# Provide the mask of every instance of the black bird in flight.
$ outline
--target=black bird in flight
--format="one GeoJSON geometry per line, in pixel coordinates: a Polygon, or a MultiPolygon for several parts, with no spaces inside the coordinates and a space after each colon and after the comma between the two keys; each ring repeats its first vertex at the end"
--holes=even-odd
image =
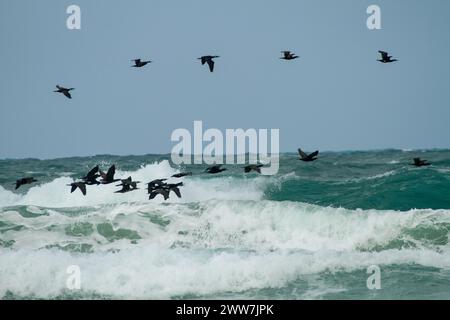
{"type": "Polygon", "coordinates": [[[164,200],[167,200],[169,197],[169,192],[171,191],[166,188],[161,187],[157,187],[150,192],[149,199],[150,200],[154,199],[158,194],[161,194],[164,198],[164,200]]]}
{"type": "Polygon", "coordinates": [[[181,183],[171,184],[167,184],[164,186],[163,187],[167,189],[170,195],[170,191],[172,191],[176,194],[178,198],[181,198],[181,193],[179,189],[180,186],[183,186],[183,182],[179,182],[181,183]]]}
{"type": "Polygon", "coordinates": [[[71,186],[71,193],[72,193],[78,188],[79,188],[83,195],[86,196],[86,184],[83,182],[74,182],[67,186],[71,186]]]}
{"type": "Polygon", "coordinates": [[[131,176],[126,179],[122,179],[121,182],[121,184],[115,186],[122,186],[122,189],[118,191],[114,192],[117,193],[124,193],[132,191],[137,190],[137,184],[141,182],[139,181],[132,181],[132,180],[131,176]]]}
{"type": "Polygon", "coordinates": [[[432,164],[427,161],[429,160],[423,160],[419,158],[415,158],[413,159],[414,163],[410,164],[417,167],[428,166],[432,164]]]}
{"type": "Polygon", "coordinates": [[[115,171],[115,165],[112,165],[105,174],[102,170],[99,170],[99,171],[101,178],[102,178],[100,182],[102,184],[108,184],[120,181],[120,179],[114,179],[115,171]]]}
{"type": "Polygon", "coordinates": [[[248,172],[254,171],[261,174],[261,167],[263,167],[263,165],[261,164],[256,165],[252,164],[254,165],[249,165],[245,167],[244,168],[245,173],[250,173],[248,172]]]}
{"type": "Polygon", "coordinates": [[[141,59],[134,59],[130,61],[134,61],[135,64],[130,67],[133,67],[140,68],[148,64],[149,63],[153,62],[151,61],[141,61],[141,59]]]}
{"type": "Polygon", "coordinates": [[[163,186],[167,184],[164,181],[168,180],[166,179],[156,179],[152,181],[148,183],[147,182],[147,187],[148,193],[150,193],[155,189],[163,186]]]}
{"type": "Polygon", "coordinates": [[[15,189],[18,189],[20,186],[33,183],[34,182],[38,182],[32,177],[26,177],[24,178],[19,179],[16,181],[16,185],[15,189]]]}
{"type": "Polygon", "coordinates": [[[299,148],[298,151],[300,158],[299,160],[306,162],[309,162],[314,161],[318,159],[317,156],[319,153],[319,151],[316,151],[310,154],[307,154],[304,152],[299,148]]]}
{"type": "Polygon", "coordinates": [[[181,193],[179,189],[180,186],[184,186],[182,182],[175,184],[167,184],[165,183],[161,185],[156,187],[150,191],[150,188],[149,191],[149,200],[153,199],[159,194],[163,196],[165,200],[169,199],[170,192],[172,191],[176,194],[178,198],[181,198],[181,193]]]}
{"type": "Polygon", "coordinates": [[[283,56],[279,58],[285,60],[293,60],[299,58],[298,56],[293,53],[290,52],[292,51],[282,51],[280,52],[284,55],[283,56]]]}
{"type": "Polygon", "coordinates": [[[201,60],[202,65],[204,65],[206,62],[208,65],[211,73],[212,72],[213,72],[215,63],[212,59],[220,57],[218,56],[213,56],[207,55],[209,56],[203,56],[200,58],[197,59],[201,60]]]}
{"type": "Polygon", "coordinates": [[[178,173],[171,176],[171,177],[178,178],[179,178],[187,176],[191,176],[192,174],[192,172],[181,172],[183,173],[178,173]]]}
{"type": "Polygon", "coordinates": [[[68,98],[71,99],[72,97],[70,93],[70,91],[74,90],[74,88],[65,88],[61,86],[57,85],[56,84],[56,88],[59,90],[56,90],[53,92],[62,93],[68,98]]]}
{"type": "Polygon", "coordinates": [[[381,59],[376,60],[382,63],[389,63],[394,62],[399,60],[395,59],[392,59],[392,56],[389,56],[388,52],[382,51],[381,50],[377,51],[381,54],[381,59]]]}
{"type": "Polygon", "coordinates": [[[221,168],[222,165],[218,164],[220,165],[215,165],[210,167],[205,170],[205,172],[212,174],[214,174],[222,172],[228,169],[224,168],[221,168]]]}
{"type": "Polygon", "coordinates": [[[90,170],[85,177],[81,178],[84,182],[85,184],[90,185],[98,185],[101,183],[95,179],[101,176],[98,174],[99,170],[99,166],[97,164],[97,166],[90,170]]]}

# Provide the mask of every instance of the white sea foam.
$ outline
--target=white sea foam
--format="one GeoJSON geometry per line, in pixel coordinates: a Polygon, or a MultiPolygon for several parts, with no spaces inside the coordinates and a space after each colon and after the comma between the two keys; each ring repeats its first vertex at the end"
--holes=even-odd
{"type": "Polygon", "coordinates": [[[179,249],[167,250],[156,245],[149,245],[143,248],[132,248],[116,253],[100,253],[88,255],[76,255],[54,250],[27,251],[23,250],[18,252],[0,249],[0,297],[5,295],[7,291],[19,296],[33,296],[50,298],[67,292],[66,282],[68,277],[67,268],[71,265],[79,265],[81,273],[81,287],[84,293],[93,293],[117,298],[158,299],[169,298],[188,294],[205,295],[230,291],[239,292],[251,289],[279,288],[303,276],[327,271],[331,272],[360,270],[374,264],[381,266],[395,264],[417,264],[450,269],[450,257],[430,250],[421,251],[413,250],[388,250],[381,252],[319,252],[311,253],[298,251],[292,252],[268,252],[261,254],[230,252],[209,252],[205,250],[193,250],[179,249]]]}
{"type": "Polygon", "coordinates": [[[7,241],[15,240],[14,247],[24,249],[39,249],[49,244],[87,243],[93,246],[94,250],[125,249],[129,247],[129,240],[122,243],[112,242],[97,229],[99,225],[110,225],[113,230],[123,229],[135,231],[142,239],[136,242],[146,242],[155,243],[167,248],[180,246],[195,249],[230,249],[266,251],[275,250],[301,250],[312,251],[331,250],[336,251],[357,250],[369,250],[375,247],[385,247],[393,241],[399,241],[418,248],[430,248],[435,245],[426,238],[415,238],[406,231],[421,228],[433,230],[450,223],[450,210],[411,210],[406,212],[367,210],[349,210],[338,208],[328,208],[293,202],[282,202],[263,200],[210,200],[192,204],[127,203],[104,205],[81,210],[75,214],[57,209],[46,209],[39,215],[32,218],[24,217],[14,210],[4,211],[2,215],[2,221],[10,226],[22,226],[21,230],[11,230],[3,232],[2,239],[7,241]],[[83,237],[67,234],[66,227],[82,223],[92,224],[93,233],[83,237]]]}
{"type": "MultiPolygon", "coordinates": [[[[67,267],[74,264],[80,266],[83,295],[96,294],[121,298],[169,298],[191,294],[216,296],[229,291],[242,292],[252,289],[280,288],[305,276],[326,272],[364,270],[371,265],[413,264],[450,270],[450,246],[444,239],[437,242],[423,234],[422,230],[432,231],[447,230],[450,220],[450,210],[411,210],[404,212],[389,210],[349,210],[341,208],[324,207],[295,202],[264,200],[264,193],[268,186],[287,179],[296,179],[295,174],[291,173],[279,178],[258,177],[249,179],[220,176],[201,179],[194,176],[184,179],[183,199],[174,198],[167,202],[147,200],[145,191],[141,190],[122,195],[113,193],[117,188],[113,186],[91,186],[86,197],[78,191],[70,195],[67,185],[69,178],[61,177],[47,183],[30,188],[26,194],[16,194],[0,187],[1,227],[1,240],[10,243],[10,248],[0,247],[0,298],[10,292],[17,296],[49,298],[66,294],[67,267]],[[90,245],[89,252],[70,252],[59,249],[71,245],[90,245]],[[78,234],[72,230],[79,224],[89,225],[91,229],[87,232],[78,234]],[[123,236],[128,232],[133,237],[123,236]]],[[[169,176],[176,172],[167,161],[144,166],[133,172],[118,172],[118,176],[131,176],[136,180],[147,182],[153,179],[169,176]]],[[[317,298],[324,290],[312,291],[303,298],[317,298]]],[[[390,171],[378,176],[396,174],[390,171]]]]}

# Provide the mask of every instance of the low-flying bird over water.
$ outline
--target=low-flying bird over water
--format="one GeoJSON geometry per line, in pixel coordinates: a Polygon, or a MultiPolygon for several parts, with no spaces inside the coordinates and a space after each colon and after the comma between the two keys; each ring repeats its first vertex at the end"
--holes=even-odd
{"type": "Polygon", "coordinates": [[[283,56],[279,58],[281,59],[286,60],[293,60],[299,58],[299,57],[290,51],[282,51],[280,52],[284,55],[283,56]]]}
{"type": "Polygon", "coordinates": [[[427,161],[429,160],[423,160],[419,158],[414,158],[413,161],[414,161],[411,165],[418,167],[427,166],[431,165],[432,164],[427,161]]]}
{"type": "Polygon", "coordinates": [[[141,182],[137,181],[132,181],[132,180],[131,176],[126,179],[121,179],[122,183],[116,186],[122,186],[122,189],[118,191],[114,192],[117,193],[124,193],[132,191],[137,190],[137,184],[141,182]]]}
{"type": "Polygon", "coordinates": [[[120,179],[114,179],[115,171],[115,165],[113,165],[108,169],[107,173],[102,172],[104,171],[99,170],[100,175],[102,179],[101,179],[100,183],[103,184],[108,184],[120,181],[120,179]]]}
{"type": "Polygon", "coordinates": [[[85,177],[81,178],[87,186],[88,185],[98,185],[101,183],[95,179],[101,176],[98,174],[99,170],[99,166],[97,164],[97,166],[90,170],[85,177]]]}
{"type": "Polygon", "coordinates": [[[26,177],[24,178],[19,179],[16,181],[16,185],[15,189],[18,189],[20,186],[33,183],[34,182],[38,182],[32,177],[26,177]]]}
{"type": "Polygon", "coordinates": [[[220,163],[219,165],[215,165],[210,167],[205,170],[205,172],[212,174],[214,174],[222,172],[228,169],[224,168],[221,168],[222,165],[220,163]]]}
{"type": "Polygon", "coordinates": [[[309,162],[314,161],[318,159],[317,156],[319,153],[319,151],[316,151],[310,154],[307,154],[304,152],[299,148],[298,151],[300,158],[299,160],[306,162],[309,162]]]}
{"type": "Polygon", "coordinates": [[[163,187],[167,189],[169,191],[169,195],[171,190],[172,191],[176,194],[178,198],[181,198],[181,193],[179,189],[180,186],[183,186],[183,182],[179,182],[181,183],[171,184],[167,184],[164,186],[163,187]]]}
{"type": "Polygon", "coordinates": [[[168,184],[164,183],[161,185],[156,187],[151,190],[149,188],[149,200],[153,199],[159,194],[163,196],[165,200],[169,199],[170,192],[172,191],[176,194],[178,198],[181,198],[181,193],[179,187],[184,185],[181,181],[180,183],[172,184],[168,184]]]}
{"type": "Polygon", "coordinates": [[[76,88],[65,88],[61,86],[57,85],[56,84],[56,88],[59,90],[56,90],[53,92],[62,93],[68,98],[71,99],[72,97],[70,93],[70,91],[74,90],[76,88]]]}
{"type": "Polygon", "coordinates": [[[261,164],[256,165],[252,164],[254,165],[249,165],[245,167],[244,168],[245,173],[250,173],[248,172],[254,171],[261,174],[261,170],[260,168],[264,166],[261,164]]]}
{"type": "Polygon", "coordinates": [[[134,61],[135,64],[130,67],[133,67],[140,68],[152,62],[152,61],[148,60],[150,61],[143,61],[140,59],[134,59],[130,61],[134,61]]]}
{"type": "Polygon", "coordinates": [[[83,182],[74,182],[67,186],[71,186],[71,193],[72,193],[78,188],[79,188],[83,195],[86,196],[86,184],[83,182]]]}
{"type": "Polygon", "coordinates": [[[191,176],[192,174],[192,172],[181,172],[183,173],[178,173],[171,176],[171,177],[178,178],[179,178],[187,176],[191,176]]]}
{"type": "Polygon", "coordinates": [[[213,56],[207,55],[209,56],[203,56],[200,58],[197,59],[201,60],[202,65],[204,65],[206,62],[208,65],[211,73],[212,72],[213,72],[215,63],[212,59],[221,57],[219,56],[213,56]]]}
{"type": "Polygon", "coordinates": [[[381,59],[376,60],[382,63],[389,63],[394,62],[399,60],[395,59],[392,59],[392,56],[389,56],[388,52],[382,51],[381,50],[377,51],[381,54],[381,59]]]}
{"type": "Polygon", "coordinates": [[[166,179],[156,179],[148,183],[147,184],[148,193],[149,193],[153,190],[166,184],[164,181],[168,180],[166,179]]]}
{"type": "Polygon", "coordinates": [[[169,197],[169,190],[166,188],[160,187],[156,187],[158,188],[153,189],[150,194],[149,196],[149,200],[151,200],[155,198],[158,194],[162,195],[164,198],[164,200],[167,200],[169,197]]]}

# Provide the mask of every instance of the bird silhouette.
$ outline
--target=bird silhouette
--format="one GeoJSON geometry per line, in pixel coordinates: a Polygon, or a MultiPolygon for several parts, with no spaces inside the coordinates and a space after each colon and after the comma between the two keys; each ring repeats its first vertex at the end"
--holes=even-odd
{"type": "Polygon", "coordinates": [[[150,61],[143,61],[140,59],[134,59],[130,61],[134,61],[135,64],[130,67],[133,67],[140,68],[152,62],[152,61],[148,60],[150,61]]]}
{"type": "Polygon", "coordinates": [[[298,58],[298,56],[293,53],[290,52],[292,51],[282,51],[280,52],[284,55],[283,56],[279,58],[285,60],[293,60],[298,58]]]}
{"type": "Polygon", "coordinates": [[[432,164],[427,161],[429,160],[423,160],[419,158],[415,158],[414,157],[413,162],[414,163],[410,164],[417,167],[428,166],[432,164]]]}
{"type": "Polygon", "coordinates": [[[15,185],[16,185],[15,189],[18,189],[20,186],[33,183],[38,181],[33,178],[34,177],[26,177],[17,180],[15,185]]]}
{"type": "Polygon", "coordinates": [[[79,188],[83,195],[86,196],[86,184],[83,182],[74,182],[70,184],[67,186],[71,186],[71,193],[72,193],[78,188],[79,188]]]}
{"type": "Polygon", "coordinates": [[[220,56],[213,56],[207,55],[209,56],[203,56],[197,59],[201,60],[202,65],[204,65],[206,62],[208,65],[211,73],[212,72],[214,71],[214,66],[215,62],[211,59],[217,58],[220,56]]]}
{"type": "Polygon", "coordinates": [[[61,93],[63,93],[67,98],[72,99],[72,97],[70,93],[70,91],[74,90],[76,88],[67,88],[57,85],[56,84],[56,88],[59,89],[54,91],[54,92],[61,93]]]}
{"type": "Polygon", "coordinates": [[[318,159],[317,156],[319,153],[319,151],[316,151],[310,154],[307,154],[304,152],[299,148],[298,151],[300,158],[299,160],[306,162],[309,162],[314,161],[318,159]]]}
{"type": "Polygon", "coordinates": [[[381,59],[376,60],[382,63],[391,63],[399,60],[395,59],[392,59],[392,56],[389,56],[388,52],[382,51],[381,50],[377,51],[381,54],[381,59]]]}
{"type": "Polygon", "coordinates": [[[228,169],[224,168],[221,168],[222,165],[218,164],[220,165],[215,165],[210,167],[205,170],[207,173],[214,174],[222,172],[228,169]]]}

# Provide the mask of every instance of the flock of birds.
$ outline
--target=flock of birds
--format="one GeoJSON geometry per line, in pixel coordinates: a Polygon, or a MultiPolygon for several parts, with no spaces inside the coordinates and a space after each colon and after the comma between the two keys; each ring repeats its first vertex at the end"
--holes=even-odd
{"type": "MultiPolygon", "coordinates": [[[[140,189],[136,186],[141,181],[133,181],[131,176],[125,179],[115,179],[115,165],[112,165],[106,173],[100,170],[98,165],[89,171],[86,176],[70,184],[72,194],[78,188],[85,196],[87,192],[86,186],[91,185],[103,185],[120,182],[117,186],[122,188],[115,193],[126,193],[140,189]],[[100,181],[96,180],[101,177],[100,181]]],[[[171,192],[175,193],[177,197],[181,198],[181,193],[179,188],[183,186],[183,182],[175,183],[168,183],[166,178],[154,180],[148,183],[146,189],[149,195],[149,199],[154,199],[157,195],[161,195],[167,201],[171,192]]],[[[202,65],[207,64],[211,73],[214,71],[215,62],[214,59],[221,57],[214,55],[206,55],[198,58],[202,65]]],[[[299,149],[298,151],[301,161],[310,162],[317,160],[319,151],[308,154],[299,149]]],[[[76,88],[66,88],[57,84],[54,92],[61,93],[68,98],[72,98],[71,92],[76,88]]],[[[376,60],[382,63],[391,63],[399,60],[393,59],[388,52],[380,51],[381,59],[376,60]]],[[[16,181],[16,189],[23,185],[30,184],[38,181],[32,177],[25,177],[16,181]]],[[[262,164],[254,164],[244,167],[244,173],[254,172],[261,173],[262,164]]],[[[281,51],[282,55],[279,59],[286,60],[294,60],[300,57],[291,51],[281,51]]],[[[206,169],[205,173],[214,174],[220,173],[228,169],[222,167],[222,165],[215,165],[206,169]]],[[[130,67],[141,68],[152,62],[151,60],[133,59],[134,64],[130,67]]],[[[413,165],[418,167],[431,165],[430,163],[415,157],[413,165]]],[[[173,175],[172,178],[181,178],[187,176],[192,175],[192,172],[184,172],[173,175]]]]}
{"type": "MultiPolygon", "coordinates": [[[[207,64],[211,73],[214,69],[215,62],[213,59],[221,57],[220,56],[206,55],[197,59],[201,61],[201,65],[207,64]]],[[[392,59],[388,52],[383,51],[379,50],[380,56],[381,54],[381,59],[376,60],[382,63],[390,63],[398,61],[397,59],[392,59]]],[[[72,100],[72,96],[70,92],[76,88],[66,88],[59,85],[56,85],[57,90],[53,92],[61,93],[68,98],[72,100]]],[[[286,60],[294,60],[300,57],[296,55],[296,54],[290,51],[281,51],[282,55],[279,59],[286,60]]],[[[133,59],[134,64],[130,67],[141,68],[154,61],[149,60],[145,61],[141,59],[133,59]]]]}
{"type": "MultiPolygon", "coordinates": [[[[104,185],[121,182],[115,186],[122,188],[116,191],[114,193],[125,193],[134,191],[140,189],[136,186],[142,182],[133,180],[131,176],[125,179],[115,179],[116,168],[114,164],[108,169],[106,173],[101,170],[98,165],[92,169],[83,177],[79,179],[81,181],[75,181],[68,185],[71,187],[71,194],[78,188],[85,197],[87,193],[87,186],[96,185],[104,185]],[[99,182],[98,178],[101,178],[99,182]]],[[[167,178],[160,178],[149,182],[146,189],[149,195],[149,200],[153,199],[160,194],[165,200],[169,199],[171,192],[175,193],[178,198],[181,198],[180,186],[181,188],[184,182],[174,183],[167,183],[167,178]]],[[[298,148],[299,160],[306,162],[312,162],[318,160],[319,150],[308,154],[298,148]]],[[[210,174],[217,174],[227,170],[220,164],[208,167],[204,172],[210,174]]],[[[253,171],[261,174],[261,169],[265,166],[262,164],[251,164],[244,167],[244,172],[249,173],[253,171]]],[[[25,177],[16,181],[16,189],[23,185],[31,184],[38,181],[33,177],[25,177]]],[[[432,164],[426,160],[414,157],[412,165],[418,167],[428,166],[432,164]]],[[[171,175],[171,178],[182,178],[188,176],[192,176],[193,172],[182,172],[171,175]]]]}

